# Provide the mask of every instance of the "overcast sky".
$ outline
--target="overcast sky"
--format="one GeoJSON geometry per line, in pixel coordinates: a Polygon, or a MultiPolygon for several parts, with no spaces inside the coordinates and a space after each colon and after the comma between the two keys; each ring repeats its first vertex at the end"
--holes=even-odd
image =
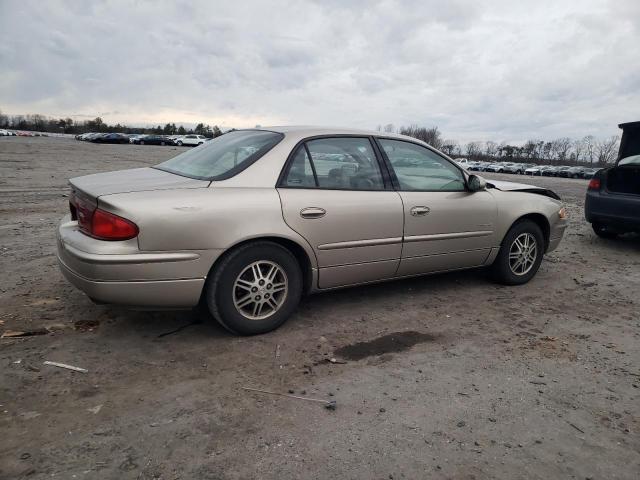
{"type": "Polygon", "coordinates": [[[447,138],[470,140],[522,141],[531,138],[581,137],[589,133],[601,137],[618,133],[617,123],[640,119],[640,0],[569,0],[494,1],[420,0],[407,2],[343,0],[310,2],[248,1],[129,2],[0,0],[0,110],[10,114],[36,113],[85,119],[101,115],[105,121],[138,124],[175,122],[216,124],[226,127],[303,124],[374,128],[380,124],[438,126],[447,138]]]}

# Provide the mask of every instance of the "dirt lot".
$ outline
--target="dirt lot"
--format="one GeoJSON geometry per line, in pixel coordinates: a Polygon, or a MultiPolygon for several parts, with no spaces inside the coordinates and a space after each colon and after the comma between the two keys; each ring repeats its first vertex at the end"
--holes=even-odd
{"type": "Polygon", "coordinates": [[[275,333],[251,338],[233,337],[212,323],[199,323],[192,312],[142,313],[97,306],[63,280],[56,267],[54,232],[57,221],[67,211],[66,182],[68,177],[157,163],[178,153],[175,147],[93,145],[64,139],[0,137],[0,331],[19,330],[44,334],[0,340],[0,478],[312,479],[516,478],[637,479],[640,471],[640,241],[636,236],[608,242],[595,237],[583,219],[584,180],[538,178],[525,180],[554,189],[567,203],[572,223],[559,249],[546,257],[536,278],[524,287],[504,287],[491,284],[480,271],[434,276],[322,294],[305,299],[296,315],[275,333]],[[319,404],[243,391],[244,386],[337,401],[337,410],[329,411],[319,404]],[[43,365],[46,359],[88,368],[86,374],[43,365]]]}

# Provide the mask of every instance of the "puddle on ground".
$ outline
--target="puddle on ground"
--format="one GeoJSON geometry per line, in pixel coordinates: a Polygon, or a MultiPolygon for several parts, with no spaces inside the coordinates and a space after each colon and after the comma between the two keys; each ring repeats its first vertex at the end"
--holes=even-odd
{"type": "Polygon", "coordinates": [[[436,337],[435,335],[411,331],[391,333],[366,342],[360,342],[345,346],[338,349],[334,352],[335,355],[348,360],[360,360],[367,357],[399,352],[406,350],[418,344],[435,341],[436,337]]]}

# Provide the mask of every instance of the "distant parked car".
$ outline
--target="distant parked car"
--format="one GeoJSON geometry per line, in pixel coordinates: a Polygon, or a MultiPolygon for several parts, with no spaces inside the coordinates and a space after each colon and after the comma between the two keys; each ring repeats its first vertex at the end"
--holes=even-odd
{"type": "Polygon", "coordinates": [[[581,176],[581,178],[587,179],[591,179],[599,169],[595,168],[585,168],[582,173],[581,176]]]}
{"type": "Polygon", "coordinates": [[[566,173],[562,173],[565,171],[570,169],[572,167],[566,166],[559,166],[557,167],[553,167],[553,170],[549,171],[551,172],[551,176],[561,177],[562,176],[566,176],[566,173]]]}
{"type": "Polygon", "coordinates": [[[194,135],[186,135],[181,137],[176,140],[175,144],[179,146],[195,146],[200,145],[207,141],[207,137],[201,135],[197,135],[193,134],[194,135]]]}
{"type": "Polygon", "coordinates": [[[570,167],[565,169],[561,169],[557,172],[559,177],[572,178],[581,178],[582,174],[584,170],[584,167],[581,167],[578,166],[574,167],[570,167]]]}
{"type": "Polygon", "coordinates": [[[503,173],[505,168],[503,164],[499,163],[493,163],[491,164],[490,164],[484,168],[484,171],[488,172],[503,173]]]}
{"type": "Polygon", "coordinates": [[[640,232],[640,121],[618,125],[623,132],[616,166],[598,170],[589,183],[585,203],[585,216],[597,235],[604,238],[613,238],[620,234],[628,232],[640,232]]]}
{"type": "Polygon", "coordinates": [[[134,139],[133,143],[141,145],[174,145],[173,141],[166,137],[161,135],[145,135],[138,138],[134,139]]]}
{"type": "Polygon", "coordinates": [[[90,141],[96,143],[119,144],[128,144],[129,140],[128,136],[120,133],[108,133],[97,136],[90,141]]]}
{"type": "Polygon", "coordinates": [[[9,136],[11,135],[9,131],[4,129],[0,129],[0,136],[9,136]]]}
{"type": "Polygon", "coordinates": [[[516,163],[507,163],[503,165],[504,173],[520,174],[523,175],[526,168],[526,164],[516,163]]]}
{"type": "Polygon", "coordinates": [[[482,167],[482,162],[474,161],[476,162],[471,162],[467,168],[467,170],[474,171],[480,171],[481,165],[482,167]]]}

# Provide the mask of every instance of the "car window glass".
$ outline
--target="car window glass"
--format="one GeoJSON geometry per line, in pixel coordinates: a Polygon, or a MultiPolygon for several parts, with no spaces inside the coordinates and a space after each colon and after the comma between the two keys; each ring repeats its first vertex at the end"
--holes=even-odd
{"type": "Polygon", "coordinates": [[[325,138],[308,141],[307,145],[317,177],[319,188],[353,190],[384,190],[384,184],[379,165],[371,144],[368,138],[338,137],[340,138],[325,138]]]}
{"type": "Polygon", "coordinates": [[[290,165],[289,170],[283,184],[288,187],[311,188],[315,188],[316,184],[312,168],[305,147],[300,145],[290,165]]]}
{"type": "Polygon", "coordinates": [[[248,131],[232,131],[206,142],[200,148],[192,149],[156,166],[156,168],[187,177],[214,180],[229,178],[261,157],[280,141],[284,136],[279,133],[257,130],[248,131]]]}
{"type": "Polygon", "coordinates": [[[465,184],[462,172],[452,164],[442,157],[429,149],[409,142],[385,139],[380,139],[379,141],[389,160],[396,174],[401,190],[412,191],[465,191],[465,184]]]}

